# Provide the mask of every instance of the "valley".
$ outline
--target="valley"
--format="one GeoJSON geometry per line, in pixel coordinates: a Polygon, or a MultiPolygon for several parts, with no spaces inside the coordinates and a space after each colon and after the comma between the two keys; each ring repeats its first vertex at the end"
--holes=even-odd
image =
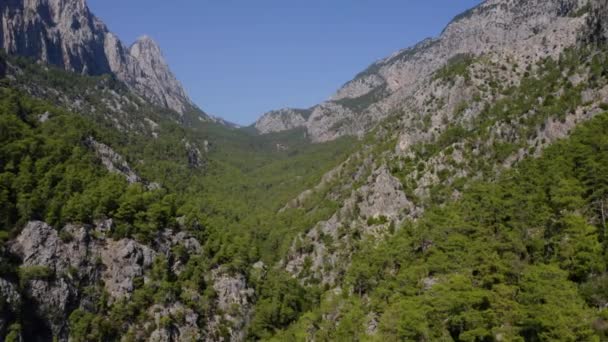
{"type": "Polygon", "coordinates": [[[1,1],[0,6],[0,211],[0,341],[602,341],[608,338],[607,214],[608,202],[608,7],[603,0],[488,0],[451,21],[441,34],[370,65],[326,101],[307,109],[281,109],[264,114],[252,126],[241,128],[206,113],[191,101],[152,39],[146,36],[127,48],[89,10],[84,0],[1,1]]]}

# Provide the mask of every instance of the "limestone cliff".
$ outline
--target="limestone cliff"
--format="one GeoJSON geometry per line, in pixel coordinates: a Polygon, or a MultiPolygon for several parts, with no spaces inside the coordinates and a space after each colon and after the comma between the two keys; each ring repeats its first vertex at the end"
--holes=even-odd
{"type": "Polygon", "coordinates": [[[11,54],[25,56],[78,73],[96,75],[112,73],[143,97],[157,105],[171,109],[181,114],[195,108],[182,86],[169,69],[157,44],[148,37],[143,37],[128,48],[110,31],[103,22],[92,14],[84,0],[12,0],[0,2],[0,48],[11,54]]]}
{"type": "MultiPolygon", "coordinates": [[[[414,46],[397,52],[373,64],[339,89],[329,100],[314,107],[312,113],[304,125],[313,141],[318,142],[333,140],[344,135],[361,135],[367,132],[379,122],[391,114],[408,108],[407,100],[412,97],[419,88],[431,82],[436,72],[458,56],[481,56],[490,52],[500,58],[509,58],[516,62],[528,63],[550,56],[556,57],[568,47],[574,45],[587,23],[588,12],[598,12],[587,10],[592,2],[597,4],[595,8],[602,8],[601,1],[589,0],[562,0],[558,1],[538,0],[487,0],[478,6],[456,17],[443,31],[439,37],[425,40],[414,46]]],[[[605,27],[598,18],[594,27],[599,35],[605,36],[605,27]]],[[[279,124],[269,124],[266,114],[256,125],[264,121],[264,127],[283,127],[279,124]]],[[[275,115],[271,118],[276,122],[287,120],[280,115],[275,115]]]]}

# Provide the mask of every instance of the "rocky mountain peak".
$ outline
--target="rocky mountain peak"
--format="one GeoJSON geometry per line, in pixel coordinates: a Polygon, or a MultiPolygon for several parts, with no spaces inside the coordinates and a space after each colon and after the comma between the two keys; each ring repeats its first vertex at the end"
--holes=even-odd
{"type": "Polygon", "coordinates": [[[194,107],[182,86],[172,73],[167,64],[157,43],[147,36],[143,36],[129,48],[125,47],[116,35],[112,34],[104,24],[90,12],[85,0],[12,0],[0,2],[0,48],[11,54],[25,56],[75,72],[92,75],[112,73],[138,93],[155,104],[171,109],[181,114],[194,107]]]}
{"type": "Polygon", "coordinates": [[[181,84],[176,78],[170,69],[157,42],[145,34],[130,46],[128,52],[140,69],[140,74],[136,79],[136,88],[141,93],[159,103],[180,113],[184,113],[188,108],[193,106],[181,84]]]}
{"type": "Polygon", "coordinates": [[[136,40],[131,46],[129,50],[130,50],[131,55],[137,58],[145,54],[145,55],[154,57],[154,59],[163,59],[162,52],[159,45],[154,39],[147,35],[143,35],[136,40]]]}

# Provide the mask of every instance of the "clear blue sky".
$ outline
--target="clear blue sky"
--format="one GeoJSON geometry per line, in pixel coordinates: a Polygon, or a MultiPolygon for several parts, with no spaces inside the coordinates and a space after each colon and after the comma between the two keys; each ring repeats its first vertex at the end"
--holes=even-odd
{"type": "Polygon", "coordinates": [[[457,14],[478,4],[479,0],[217,0],[88,0],[90,8],[129,46],[140,35],[148,34],[159,43],[173,71],[184,85],[194,102],[207,112],[240,124],[250,124],[265,111],[286,107],[307,108],[326,99],[343,84],[374,61],[428,37],[437,36],[448,22],[457,14]]]}

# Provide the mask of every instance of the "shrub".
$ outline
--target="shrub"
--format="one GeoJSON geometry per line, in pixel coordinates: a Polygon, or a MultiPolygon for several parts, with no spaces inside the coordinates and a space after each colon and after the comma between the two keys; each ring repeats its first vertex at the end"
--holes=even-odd
{"type": "Polygon", "coordinates": [[[48,267],[44,266],[23,266],[25,267],[20,267],[18,272],[21,285],[23,286],[28,282],[32,280],[47,280],[54,276],[54,272],[48,267]]]}

